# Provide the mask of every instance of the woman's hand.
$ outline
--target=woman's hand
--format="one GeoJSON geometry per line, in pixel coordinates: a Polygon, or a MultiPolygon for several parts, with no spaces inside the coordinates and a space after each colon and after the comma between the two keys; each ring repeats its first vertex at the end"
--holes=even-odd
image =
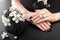
{"type": "Polygon", "coordinates": [[[59,19],[59,14],[57,13],[58,14],[53,14],[49,11],[46,9],[44,9],[40,11],[43,11],[41,12],[45,11],[46,15],[45,13],[46,16],[41,18],[42,19],[38,19],[38,21],[35,22],[37,23],[44,22],[45,21],[54,22],[59,20],[60,18],[59,19]]]}
{"type": "Polygon", "coordinates": [[[37,27],[43,31],[48,31],[52,28],[49,26],[51,26],[50,22],[46,21],[44,22],[42,22],[34,25],[38,26],[37,27]]]}
{"type": "Polygon", "coordinates": [[[51,26],[50,22],[47,21],[36,24],[34,21],[36,20],[33,20],[32,19],[39,13],[35,12],[29,12],[26,16],[28,21],[30,21],[31,19],[32,21],[32,25],[33,24],[37,26],[37,27],[43,31],[46,31],[50,29],[50,24],[51,26]],[[33,17],[30,19],[28,18],[33,17]]]}

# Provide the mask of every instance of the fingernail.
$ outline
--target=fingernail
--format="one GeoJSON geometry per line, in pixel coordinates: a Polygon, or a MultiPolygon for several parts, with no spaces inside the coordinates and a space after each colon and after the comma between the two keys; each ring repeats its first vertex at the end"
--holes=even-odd
{"type": "Polygon", "coordinates": [[[31,19],[33,17],[31,16],[29,19],[31,19]]]}
{"type": "Polygon", "coordinates": [[[45,32],[45,30],[40,30],[43,32],[45,32]]]}
{"type": "Polygon", "coordinates": [[[30,23],[32,23],[32,20],[30,20],[30,23]]]}
{"type": "Polygon", "coordinates": [[[51,26],[52,28],[52,25],[51,26]]]}
{"type": "Polygon", "coordinates": [[[51,32],[52,31],[51,27],[50,29],[45,32],[51,32]]]}

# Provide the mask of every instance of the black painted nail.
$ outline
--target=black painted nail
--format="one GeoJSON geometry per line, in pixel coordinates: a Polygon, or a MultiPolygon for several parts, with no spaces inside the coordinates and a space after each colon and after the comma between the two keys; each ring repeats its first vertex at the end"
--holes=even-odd
{"type": "Polygon", "coordinates": [[[33,17],[31,16],[29,19],[31,19],[33,17]]]}
{"type": "Polygon", "coordinates": [[[32,20],[30,20],[30,23],[32,23],[32,20]]]}
{"type": "Polygon", "coordinates": [[[51,27],[50,29],[45,32],[51,32],[52,31],[51,27]]]}

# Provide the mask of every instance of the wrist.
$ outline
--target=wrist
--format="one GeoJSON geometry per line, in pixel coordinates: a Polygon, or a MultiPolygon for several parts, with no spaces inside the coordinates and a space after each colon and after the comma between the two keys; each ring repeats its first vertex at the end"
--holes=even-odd
{"type": "Polygon", "coordinates": [[[29,14],[31,12],[27,10],[26,9],[24,13],[27,14],[29,14]]]}
{"type": "Polygon", "coordinates": [[[19,8],[19,12],[21,13],[28,14],[29,12],[27,9],[19,8]]]}
{"type": "Polygon", "coordinates": [[[60,13],[57,13],[58,18],[60,21],[60,13]]]}
{"type": "Polygon", "coordinates": [[[60,13],[56,13],[54,14],[58,22],[60,19],[60,13]]]}

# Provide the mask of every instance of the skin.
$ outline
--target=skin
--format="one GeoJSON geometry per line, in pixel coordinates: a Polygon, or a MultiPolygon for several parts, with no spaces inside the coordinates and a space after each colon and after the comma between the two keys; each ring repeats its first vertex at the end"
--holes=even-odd
{"type": "Polygon", "coordinates": [[[50,25],[51,25],[49,21],[45,21],[41,22],[40,21],[37,23],[38,22],[34,22],[37,18],[38,17],[38,19],[41,18],[37,16],[39,15],[37,14],[40,14],[37,9],[36,12],[31,12],[26,9],[20,2],[20,0],[12,0],[12,6],[14,6],[20,13],[23,9],[24,11],[24,12],[26,15],[27,16],[26,19],[28,21],[32,20],[32,23],[37,26],[37,27],[43,31],[49,30],[51,28],[50,25]],[[31,17],[32,15],[32,19],[28,19],[31,17]],[[36,19],[35,20],[35,18],[36,18],[36,19]]]}
{"type": "Polygon", "coordinates": [[[45,17],[38,17],[39,15],[40,14],[36,15],[36,17],[34,16],[31,20],[35,22],[37,24],[45,21],[54,22],[59,21],[60,19],[60,12],[56,13],[52,13],[48,10],[47,9],[44,9],[40,10],[35,11],[39,13],[40,13],[44,11],[45,11],[45,12],[47,16],[45,17]]]}
{"type": "MultiPolygon", "coordinates": [[[[31,20],[33,21],[33,25],[34,24],[40,29],[43,31],[46,31],[50,29],[51,27],[50,28],[51,23],[50,25],[49,21],[45,21],[40,23],[36,23],[36,19],[38,21],[37,19],[39,19],[41,18],[37,15],[39,15],[38,11],[37,13],[33,14],[31,20]]],[[[30,13],[30,15],[31,15],[31,14],[30,13]]]]}

